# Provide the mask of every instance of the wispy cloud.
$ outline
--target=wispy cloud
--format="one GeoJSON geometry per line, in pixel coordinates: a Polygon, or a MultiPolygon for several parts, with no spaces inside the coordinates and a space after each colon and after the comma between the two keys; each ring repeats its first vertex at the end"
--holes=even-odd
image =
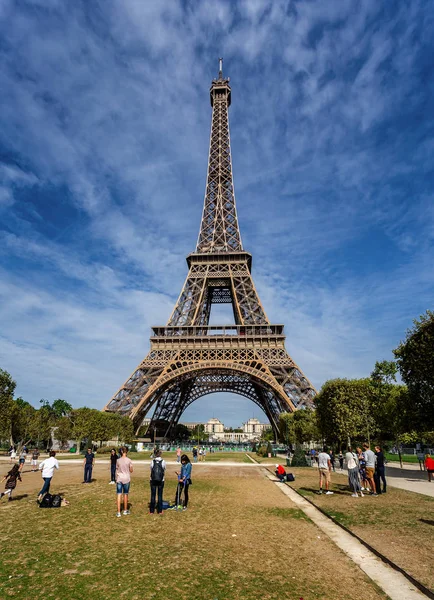
{"type": "MultiPolygon", "coordinates": [[[[0,364],[18,378],[18,391],[29,399],[63,396],[75,403],[101,407],[147,352],[150,324],[166,322],[186,274],[185,256],[194,249],[203,201],[210,124],[209,83],[216,74],[218,56],[224,56],[224,72],[231,76],[233,99],[230,116],[236,193],[243,241],[254,256],[254,278],[269,317],[286,325],[288,351],[316,386],[333,375],[356,376],[367,374],[377,359],[387,358],[413,318],[433,304],[434,222],[432,159],[434,135],[432,68],[434,9],[419,0],[410,4],[303,1],[178,2],[70,2],[11,1],[0,3],[0,87],[0,195],[1,249],[0,364]]],[[[209,406],[205,401],[189,408],[190,418],[208,418],[209,406]]],[[[237,403],[228,415],[233,424],[249,415],[237,403]]],[[[229,409],[223,398],[217,398],[217,405],[229,409]]]]}

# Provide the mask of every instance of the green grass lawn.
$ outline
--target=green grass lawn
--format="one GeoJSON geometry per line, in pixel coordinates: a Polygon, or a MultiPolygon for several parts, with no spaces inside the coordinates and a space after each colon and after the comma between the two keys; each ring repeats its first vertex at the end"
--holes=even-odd
{"type": "Polygon", "coordinates": [[[352,498],[348,486],[347,475],[332,472],[330,489],[334,491],[334,495],[326,496],[317,494],[318,486],[318,472],[316,468],[290,468],[295,476],[295,482],[290,485],[323,510],[335,520],[344,525],[426,585],[434,590],[434,573],[431,567],[434,550],[434,498],[420,494],[389,487],[387,493],[376,497],[352,498]]]}
{"type": "MultiPolygon", "coordinates": [[[[413,455],[403,454],[402,457],[403,462],[410,463],[414,463],[418,464],[418,459],[416,455],[413,455]]],[[[385,457],[387,461],[395,462],[399,462],[399,457],[397,454],[393,454],[386,452],[385,457]]]]}
{"type": "MultiPolygon", "coordinates": [[[[245,452],[227,452],[220,451],[213,453],[206,453],[205,462],[215,462],[219,461],[234,462],[240,462],[249,463],[251,462],[247,457],[245,452]]],[[[131,452],[127,455],[133,460],[150,460],[151,455],[151,451],[145,451],[143,452],[131,452]]],[[[164,460],[171,461],[176,461],[176,452],[164,451],[161,453],[164,460]]],[[[84,455],[68,454],[66,455],[59,456],[59,460],[84,459],[84,455]]],[[[96,459],[101,460],[109,460],[109,454],[100,454],[96,453],[96,459]]],[[[185,452],[193,463],[193,456],[190,451],[185,452]]],[[[265,462],[271,459],[264,459],[258,462],[265,462]]],[[[43,456],[41,460],[47,457],[43,456]]],[[[256,454],[251,456],[256,457],[256,454]]]]}
{"type": "MultiPolygon", "coordinates": [[[[64,463],[53,478],[52,491],[64,494],[70,501],[70,506],[58,509],[38,509],[34,499],[42,481],[39,474],[24,473],[13,502],[0,502],[0,598],[26,600],[41,597],[48,600],[84,600],[90,598],[109,600],[293,600],[385,600],[385,595],[301,513],[259,469],[236,467],[193,467],[193,485],[190,491],[190,503],[187,511],[167,511],[162,517],[148,514],[149,484],[145,465],[135,465],[130,495],[131,515],[115,518],[115,487],[108,485],[108,465],[96,464],[93,484],[81,485],[82,466],[64,463]],[[331,565],[340,577],[329,577],[331,565]]],[[[175,494],[175,466],[170,466],[163,496],[171,501],[175,494]]]]}

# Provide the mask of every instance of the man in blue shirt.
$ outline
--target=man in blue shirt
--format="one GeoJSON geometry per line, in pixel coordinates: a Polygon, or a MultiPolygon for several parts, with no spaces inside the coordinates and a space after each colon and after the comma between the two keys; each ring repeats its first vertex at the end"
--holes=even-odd
{"type": "Polygon", "coordinates": [[[90,483],[92,478],[92,472],[94,464],[94,460],[95,456],[91,448],[88,448],[84,460],[84,479],[83,483],[90,483]]]}

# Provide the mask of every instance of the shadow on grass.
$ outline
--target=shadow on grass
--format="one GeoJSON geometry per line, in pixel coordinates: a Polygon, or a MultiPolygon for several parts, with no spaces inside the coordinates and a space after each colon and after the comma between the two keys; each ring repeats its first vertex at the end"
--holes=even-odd
{"type": "MultiPolygon", "coordinates": [[[[323,494],[320,494],[318,488],[301,487],[297,489],[302,494],[307,492],[316,495],[326,495],[324,489],[322,493],[323,494]]],[[[333,495],[337,495],[348,496],[349,494],[348,489],[342,490],[338,489],[334,488],[336,489],[330,490],[333,491],[333,495]]]]}
{"type": "Polygon", "coordinates": [[[19,495],[13,495],[12,497],[12,501],[15,501],[22,500],[29,497],[29,495],[27,494],[21,494],[19,495]]]}
{"type": "Polygon", "coordinates": [[[419,521],[429,525],[434,526],[434,520],[423,519],[419,519],[419,521]]]}

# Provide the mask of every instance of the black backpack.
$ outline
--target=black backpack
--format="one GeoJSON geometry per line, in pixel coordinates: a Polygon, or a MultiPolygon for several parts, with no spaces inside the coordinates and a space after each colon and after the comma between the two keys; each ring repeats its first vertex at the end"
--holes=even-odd
{"type": "Polygon", "coordinates": [[[61,507],[61,503],[62,499],[60,495],[59,494],[52,496],[52,500],[51,507],[53,508],[57,508],[61,507]]]}
{"type": "Polygon", "coordinates": [[[47,493],[46,493],[41,500],[40,504],[39,505],[40,508],[50,508],[52,507],[53,497],[51,494],[47,493]]]}
{"type": "Polygon", "coordinates": [[[152,468],[151,473],[151,480],[158,483],[162,482],[164,478],[164,470],[161,459],[154,459],[152,468]]]}

